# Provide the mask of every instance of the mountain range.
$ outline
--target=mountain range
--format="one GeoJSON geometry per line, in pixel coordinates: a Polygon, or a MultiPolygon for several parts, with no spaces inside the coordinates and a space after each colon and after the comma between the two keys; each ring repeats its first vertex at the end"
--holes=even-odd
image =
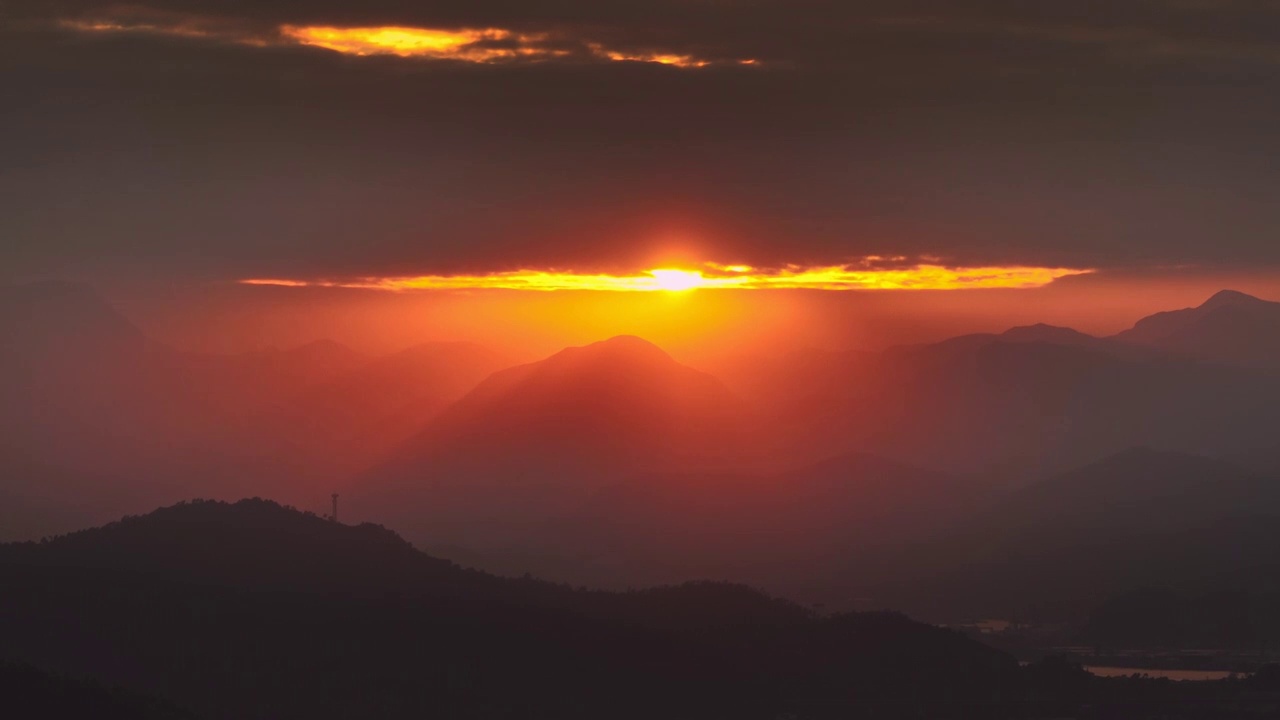
{"type": "MultiPolygon", "coordinates": [[[[1033,326],[996,334],[962,336],[930,345],[891,348],[880,354],[824,355],[824,369],[795,378],[781,368],[779,377],[756,381],[790,388],[770,408],[771,414],[787,418],[798,446],[820,456],[858,450],[948,472],[982,473],[1018,482],[1054,475],[1135,446],[1220,457],[1267,470],[1280,469],[1272,440],[1280,426],[1280,353],[1271,353],[1272,364],[1212,362],[1213,340],[1198,354],[1127,340],[1127,334],[1099,339],[1064,328],[1033,326]],[[811,377],[823,378],[818,388],[807,383],[811,377]]],[[[1280,315],[1257,312],[1257,324],[1239,332],[1238,345],[1255,347],[1262,358],[1268,339],[1280,331],[1280,315]]],[[[1222,292],[1191,314],[1197,317],[1206,308],[1269,308],[1280,305],[1222,292]]]]}
{"type": "Polygon", "coordinates": [[[1226,365],[1274,370],[1280,369],[1280,336],[1275,332],[1280,325],[1280,303],[1267,301],[1236,291],[1226,290],[1216,294],[1198,307],[1159,313],[1140,320],[1132,328],[1117,335],[1112,339],[1122,343],[1146,347],[1199,360],[1226,365]]]}
{"type": "Polygon", "coordinates": [[[319,508],[340,491],[343,518],[377,520],[422,546],[514,575],[533,570],[569,582],[617,587],[708,577],[751,583],[842,608],[883,601],[932,613],[920,600],[944,592],[972,611],[1031,603],[1027,579],[1043,573],[1043,587],[1060,587],[1058,615],[1076,613],[1130,582],[1134,567],[1162,568],[1150,578],[1195,584],[1216,563],[1239,580],[1253,566],[1218,557],[1237,528],[1266,527],[1278,510],[1272,481],[1280,464],[1280,373],[1268,342],[1280,333],[1275,304],[1227,291],[1193,309],[1154,316],[1109,339],[1043,325],[871,353],[791,353],[783,364],[760,363],[753,380],[728,383],[682,364],[649,342],[625,335],[510,368],[501,354],[466,343],[433,343],[376,358],[325,340],[298,348],[229,356],[189,354],[155,342],[84,287],[55,283],[0,292],[0,397],[1,515],[10,538],[37,537],[185,498],[267,496],[319,508]],[[1034,567],[1016,558],[1054,557],[1072,573],[1034,567]],[[1176,548],[1201,560],[1182,564],[1164,548],[1176,548]]]}

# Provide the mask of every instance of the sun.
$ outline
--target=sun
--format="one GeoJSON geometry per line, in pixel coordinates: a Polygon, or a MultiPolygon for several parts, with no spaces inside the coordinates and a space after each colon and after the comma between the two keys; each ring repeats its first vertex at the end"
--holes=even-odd
{"type": "Polygon", "coordinates": [[[675,269],[657,269],[650,272],[656,282],[657,289],[676,292],[691,290],[703,286],[705,280],[700,272],[675,269]]]}

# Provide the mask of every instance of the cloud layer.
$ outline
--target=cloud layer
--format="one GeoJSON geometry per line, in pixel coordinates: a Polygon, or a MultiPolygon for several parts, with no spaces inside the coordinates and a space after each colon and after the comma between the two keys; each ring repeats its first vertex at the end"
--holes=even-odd
{"type": "Polygon", "coordinates": [[[12,3],[0,29],[0,136],[6,161],[0,169],[2,263],[9,279],[68,274],[136,274],[215,279],[482,276],[528,268],[571,268],[574,273],[627,276],[677,257],[688,267],[708,260],[759,267],[843,267],[868,256],[938,257],[942,266],[1063,268],[1280,267],[1280,171],[1271,160],[1280,150],[1274,128],[1280,120],[1280,9],[1272,2],[1125,0],[1086,8],[1075,3],[1010,1],[656,0],[649,2],[345,2],[177,0],[129,5],[59,0],[12,3]]]}
{"type": "Polygon", "coordinates": [[[823,267],[790,266],[772,269],[707,264],[700,268],[660,268],[632,274],[608,274],[550,270],[526,270],[468,275],[429,275],[406,277],[370,277],[314,280],[275,278],[252,278],[239,281],[244,285],[290,287],[320,287],[393,291],[478,290],[646,292],[703,290],[818,290],[822,291],[895,290],[1026,289],[1046,286],[1058,278],[1089,274],[1091,269],[1020,267],[949,267],[934,263],[869,257],[858,263],[823,267]]]}

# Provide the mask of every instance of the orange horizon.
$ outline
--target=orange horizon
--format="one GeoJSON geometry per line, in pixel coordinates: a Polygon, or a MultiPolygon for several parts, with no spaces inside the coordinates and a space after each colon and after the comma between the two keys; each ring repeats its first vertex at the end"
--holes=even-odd
{"type": "Polygon", "coordinates": [[[744,265],[703,264],[700,269],[661,267],[628,274],[589,273],[531,269],[475,274],[362,277],[343,279],[244,278],[237,282],[244,285],[362,289],[386,291],[475,290],[638,292],[679,292],[695,290],[821,290],[825,291],[890,290],[1026,289],[1043,287],[1060,278],[1095,273],[1093,268],[1064,268],[1025,266],[949,266],[929,261],[895,267],[875,267],[884,259],[870,256],[857,264],[805,267],[791,265],[770,270],[744,265]]]}

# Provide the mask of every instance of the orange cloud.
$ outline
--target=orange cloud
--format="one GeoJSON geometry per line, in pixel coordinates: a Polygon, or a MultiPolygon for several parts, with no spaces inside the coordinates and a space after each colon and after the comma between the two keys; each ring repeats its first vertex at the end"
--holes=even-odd
{"type": "Polygon", "coordinates": [[[66,30],[86,33],[140,34],[160,35],[192,39],[212,40],[259,47],[265,47],[271,44],[268,39],[247,33],[226,24],[195,18],[187,18],[165,14],[147,18],[130,15],[114,19],[70,19],[59,21],[58,26],[66,30]]]}
{"type": "Polygon", "coordinates": [[[544,47],[548,36],[541,34],[518,34],[501,28],[461,29],[457,30],[404,27],[330,27],[285,25],[279,29],[283,37],[302,45],[318,47],[345,54],[361,56],[387,54],[399,56],[455,60],[482,63],[523,58],[545,58],[565,55],[569,51],[544,47]]]}
{"type": "Polygon", "coordinates": [[[312,280],[257,278],[241,280],[241,284],[295,287],[323,287],[405,291],[432,290],[483,290],[646,292],[709,289],[734,290],[795,289],[834,291],[865,290],[945,290],[991,288],[1032,288],[1045,286],[1062,277],[1092,273],[1092,269],[1055,268],[1020,266],[956,267],[927,263],[888,268],[872,266],[880,258],[869,258],[862,263],[820,267],[789,266],[776,269],[760,269],[742,265],[725,266],[708,264],[701,269],[662,268],[624,275],[541,270],[524,270],[481,274],[368,277],[343,280],[312,280]]]}
{"type": "MultiPolygon", "coordinates": [[[[565,45],[575,45],[585,50],[579,55],[599,60],[661,64],[681,68],[701,68],[716,64],[714,60],[673,52],[625,52],[569,35],[554,38],[548,33],[518,33],[504,28],[478,28],[446,29],[396,26],[372,27],[295,26],[287,25],[280,27],[280,35],[299,44],[324,48],[340,53],[360,56],[377,55],[393,55],[409,58],[444,59],[480,63],[519,60],[542,60],[574,55],[565,45]]],[[[730,64],[756,65],[755,59],[741,59],[730,64]]]]}
{"type": "MultiPolygon", "coordinates": [[[[627,53],[609,49],[598,43],[589,43],[588,48],[594,56],[616,62],[636,62],[653,63],[683,68],[699,68],[711,65],[710,61],[698,58],[692,55],[668,53],[627,53]]],[[[754,60],[739,61],[740,64],[754,64],[754,60]]]]}
{"type": "Polygon", "coordinates": [[[659,49],[643,52],[619,50],[571,33],[519,32],[503,28],[438,28],[399,26],[359,27],[280,25],[274,34],[250,33],[241,28],[205,19],[184,17],[172,14],[142,15],[131,13],[65,20],[59,26],[77,32],[155,34],[256,46],[308,46],[359,57],[382,55],[431,60],[446,60],[471,63],[540,62],[559,58],[574,57],[584,61],[651,63],[686,69],[696,69],[718,64],[752,66],[759,64],[755,59],[715,60],[678,52],[659,49]]]}

